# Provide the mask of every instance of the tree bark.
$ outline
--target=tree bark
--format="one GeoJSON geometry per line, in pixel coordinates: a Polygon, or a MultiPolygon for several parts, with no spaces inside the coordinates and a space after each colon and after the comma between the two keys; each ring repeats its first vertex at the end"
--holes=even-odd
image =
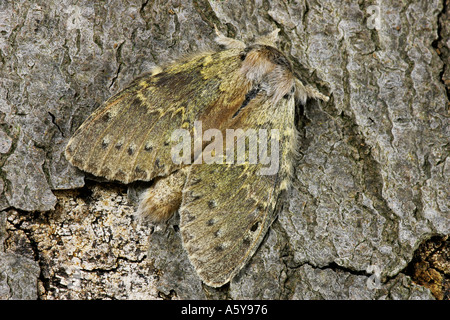
{"type": "Polygon", "coordinates": [[[98,2],[66,0],[60,1],[0,1],[0,299],[79,299],[102,298],[125,299],[421,299],[443,298],[450,271],[447,258],[436,268],[441,285],[425,287],[426,283],[414,280],[414,274],[408,266],[420,244],[434,236],[444,241],[442,255],[448,254],[448,241],[444,236],[450,234],[449,184],[450,170],[449,85],[449,4],[439,0],[399,2],[387,0],[376,6],[344,1],[281,0],[253,1],[181,1],[115,0],[98,2]],[[140,185],[129,186],[95,180],[68,164],[63,153],[67,141],[83,121],[107,98],[122,89],[137,76],[171,60],[209,48],[219,50],[214,41],[214,24],[227,35],[248,42],[258,35],[280,28],[280,48],[291,60],[300,78],[332,97],[328,103],[309,103],[299,112],[300,152],[293,186],[265,240],[249,263],[229,285],[216,289],[203,285],[190,264],[181,244],[177,215],[165,225],[138,224],[134,218],[133,193],[140,185]]]}

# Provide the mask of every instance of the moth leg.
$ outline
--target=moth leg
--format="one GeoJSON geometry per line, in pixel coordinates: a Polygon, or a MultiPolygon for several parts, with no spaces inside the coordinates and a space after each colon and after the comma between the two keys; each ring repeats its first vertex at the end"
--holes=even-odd
{"type": "Polygon", "coordinates": [[[303,84],[300,80],[296,78],[295,81],[296,93],[295,91],[296,99],[301,101],[302,105],[306,103],[307,98],[317,99],[325,101],[325,102],[329,100],[329,97],[321,93],[315,88],[310,85],[303,85],[303,84]]]}
{"type": "Polygon", "coordinates": [[[187,169],[181,169],[166,177],[158,179],[153,186],[146,190],[141,196],[137,214],[140,219],[146,219],[155,222],[160,222],[168,220],[180,206],[182,199],[182,192],[185,182],[187,173],[187,169]]]}
{"type": "Polygon", "coordinates": [[[231,38],[229,38],[225,36],[218,30],[216,26],[215,27],[215,32],[217,36],[214,40],[219,44],[224,46],[228,49],[232,49],[234,48],[239,49],[243,49],[247,46],[246,45],[245,43],[239,40],[231,38]]]}

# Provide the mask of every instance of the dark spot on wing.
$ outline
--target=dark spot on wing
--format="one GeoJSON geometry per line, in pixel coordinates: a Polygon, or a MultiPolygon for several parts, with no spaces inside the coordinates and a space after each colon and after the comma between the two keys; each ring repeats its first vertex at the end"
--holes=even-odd
{"type": "Polygon", "coordinates": [[[257,223],[254,223],[250,229],[250,231],[254,232],[258,229],[259,223],[259,221],[255,222],[257,223]]]}
{"type": "Polygon", "coordinates": [[[131,109],[139,115],[144,115],[146,114],[148,110],[144,100],[136,96],[131,103],[131,109]]]}
{"type": "Polygon", "coordinates": [[[102,116],[101,120],[102,118],[102,121],[107,122],[109,122],[111,120],[111,116],[109,112],[107,112],[102,116]]]}
{"type": "Polygon", "coordinates": [[[213,209],[217,207],[217,202],[215,200],[212,200],[208,201],[208,207],[211,209],[213,209]]]}
{"type": "Polygon", "coordinates": [[[158,157],[155,161],[155,166],[159,169],[163,168],[164,166],[164,164],[161,164],[161,162],[159,158],[158,157]]]}
{"type": "Polygon", "coordinates": [[[150,145],[145,145],[144,150],[148,152],[151,152],[153,149],[154,148],[150,145]]]}
{"type": "Polygon", "coordinates": [[[125,181],[126,175],[122,170],[119,170],[115,173],[114,178],[116,180],[121,181],[125,181]]]}
{"type": "Polygon", "coordinates": [[[136,166],[134,171],[135,175],[135,177],[133,178],[143,180],[147,179],[148,173],[139,166],[136,166]]]}

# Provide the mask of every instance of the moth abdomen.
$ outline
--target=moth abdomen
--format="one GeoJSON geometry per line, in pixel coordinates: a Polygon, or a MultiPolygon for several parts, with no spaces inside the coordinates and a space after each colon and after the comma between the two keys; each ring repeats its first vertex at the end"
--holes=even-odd
{"type": "Polygon", "coordinates": [[[169,178],[158,179],[153,186],[144,192],[141,196],[140,203],[137,212],[138,217],[150,220],[154,222],[159,222],[168,220],[179,207],[182,200],[182,191],[185,181],[187,172],[186,169],[182,169],[167,177],[169,178]]]}

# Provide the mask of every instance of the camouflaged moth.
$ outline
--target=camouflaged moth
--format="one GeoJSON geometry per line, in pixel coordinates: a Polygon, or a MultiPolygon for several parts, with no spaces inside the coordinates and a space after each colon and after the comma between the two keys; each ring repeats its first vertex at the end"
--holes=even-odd
{"type": "MultiPolygon", "coordinates": [[[[71,164],[89,173],[127,184],[139,180],[147,181],[155,180],[153,186],[143,193],[137,212],[156,221],[167,220],[175,211],[179,211],[182,242],[192,264],[203,282],[210,286],[219,287],[230,281],[254,254],[276,216],[275,205],[281,196],[290,186],[297,143],[297,133],[294,121],[296,103],[304,104],[308,98],[328,100],[324,95],[294,76],[292,64],[275,45],[278,35],[278,29],[248,45],[238,40],[225,37],[216,29],[218,43],[226,47],[223,51],[202,53],[155,70],[134,80],[127,88],[110,98],[84,122],[69,141],[65,154],[71,164]],[[172,139],[173,131],[183,129],[195,135],[195,123],[201,121],[203,130],[216,129],[225,136],[227,130],[252,129],[259,132],[278,130],[279,151],[276,155],[279,167],[274,174],[257,174],[266,164],[249,161],[250,153],[246,153],[247,159],[238,163],[222,162],[195,164],[207,146],[204,140],[189,151],[189,161],[172,161],[173,149],[178,142],[172,139]]],[[[246,136],[237,136],[236,143],[245,140],[247,145],[252,144],[246,136]]],[[[270,139],[266,148],[270,150],[270,139]]]]}

